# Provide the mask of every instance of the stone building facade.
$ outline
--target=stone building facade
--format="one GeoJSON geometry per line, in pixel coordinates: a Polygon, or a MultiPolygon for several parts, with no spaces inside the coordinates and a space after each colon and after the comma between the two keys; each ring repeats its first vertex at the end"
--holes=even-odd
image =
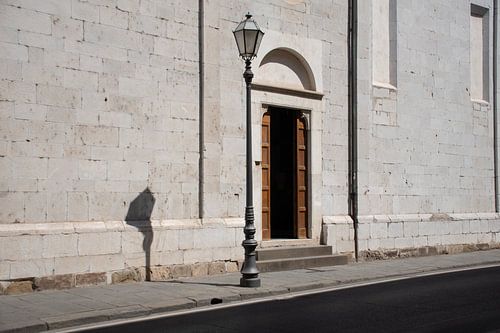
{"type": "Polygon", "coordinates": [[[232,31],[248,10],[266,33],[253,67],[255,75],[252,95],[253,167],[257,235],[261,246],[332,244],[335,253],[348,253],[360,258],[420,254],[499,246],[500,240],[500,218],[498,214],[496,122],[495,4],[493,0],[372,1],[314,0],[231,1],[227,0],[1,0],[0,13],[0,281],[34,279],[41,288],[63,283],[69,286],[146,278],[157,279],[237,270],[244,253],[241,247],[245,193],[245,130],[243,64],[238,57],[232,31]]]}

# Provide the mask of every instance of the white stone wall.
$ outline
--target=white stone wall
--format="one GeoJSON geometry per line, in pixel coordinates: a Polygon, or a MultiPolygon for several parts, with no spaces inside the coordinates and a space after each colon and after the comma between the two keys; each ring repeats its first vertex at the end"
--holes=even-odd
{"type": "MultiPolygon", "coordinates": [[[[314,74],[315,80],[324,96],[324,106],[320,111],[321,127],[316,129],[321,132],[322,171],[320,176],[321,188],[311,189],[321,198],[311,204],[320,206],[319,214],[342,214],[347,212],[347,25],[347,3],[341,0],[329,1],[316,0],[292,1],[209,1],[206,8],[206,56],[206,77],[211,83],[206,86],[205,101],[205,205],[204,215],[208,217],[227,216],[241,216],[245,205],[245,171],[245,101],[243,77],[244,63],[238,58],[232,30],[249,10],[265,33],[261,51],[253,64],[255,82],[259,81],[257,68],[260,60],[266,55],[265,45],[268,37],[283,35],[282,40],[276,39],[275,48],[291,45],[290,41],[306,41],[306,45],[316,45],[319,41],[322,48],[306,49],[307,54],[300,54],[308,59],[308,55],[320,52],[322,60],[314,74]]],[[[260,127],[259,111],[262,106],[254,104],[253,117],[254,160],[260,160],[260,127]]],[[[276,105],[288,107],[303,107],[295,104],[295,98],[285,96],[276,105]]],[[[260,171],[254,168],[254,184],[260,182],[260,171]]],[[[321,221],[320,217],[315,220],[319,228],[321,221]]]]}
{"type": "MultiPolygon", "coordinates": [[[[496,213],[459,213],[455,214],[422,214],[358,216],[358,252],[361,258],[380,258],[400,256],[434,254],[488,248],[495,248],[500,246],[500,215],[496,213]]],[[[326,244],[331,245],[335,253],[354,253],[354,225],[352,219],[348,216],[324,217],[323,239],[326,244]]]]}
{"type": "MultiPolygon", "coordinates": [[[[239,228],[223,222],[214,230],[208,221],[243,216],[245,201],[245,130],[243,64],[238,58],[232,30],[249,10],[269,35],[288,35],[287,40],[302,40],[315,47],[307,53],[321,52],[321,57],[313,59],[316,88],[324,95],[323,101],[300,101],[295,97],[278,97],[279,104],[298,107],[314,105],[312,136],[319,154],[315,154],[311,209],[314,213],[314,238],[319,238],[322,213],[336,214],[345,213],[347,208],[347,125],[346,121],[347,89],[347,4],[343,1],[229,1],[223,0],[205,1],[205,38],[204,153],[204,212],[198,212],[198,138],[198,96],[199,78],[198,1],[192,0],[53,0],[47,1],[7,0],[0,3],[0,239],[0,246],[11,250],[0,251],[1,279],[110,271],[143,265],[144,249],[140,249],[141,232],[134,229],[136,214],[153,225],[154,265],[189,264],[196,262],[241,259],[243,234],[239,228]],[[145,193],[150,197],[144,211],[135,212],[130,209],[145,193]],[[171,221],[176,221],[177,229],[171,232],[171,221]],[[234,234],[233,238],[222,236],[226,231],[234,234]],[[182,248],[181,238],[190,244],[182,248]]],[[[260,173],[256,166],[254,182],[258,183],[260,173]]],[[[256,126],[253,143],[261,132],[256,126]]]]}
{"type": "Polygon", "coordinates": [[[44,224],[40,223],[28,224],[0,224],[0,280],[6,280],[69,274],[108,273],[108,282],[111,282],[111,274],[131,268],[142,268],[148,266],[153,272],[156,267],[168,267],[174,265],[189,265],[219,261],[236,262],[244,259],[241,244],[244,222],[240,219],[216,219],[206,220],[202,223],[197,220],[184,220],[146,221],[133,226],[121,221],[60,223],[44,224]]]}
{"type": "Polygon", "coordinates": [[[100,1],[60,0],[42,1],[6,0],[0,4],[0,223],[27,223],[124,220],[131,201],[148,187],[157,199],[152,214],[153,219],[197,218],[198,164],[198,109],[197,100],[198,72],[197,1],[112,0],[100,1]]]}
{"type": "Polygon", "coordinates": [[[215,224],[198,220],[198,93],[198,1],[114,0],[99,1],[63,0],[38,1],[20,0],[5,0],[0,5],[0,280],[66,274],[110,272],[130,267],[144,267],[143,234],[134,227],[137,219],[145,219],[153,228],[151,265],[185,264],[223,260],[238,256],[229,249],[238,246],[243,236],[236,236],[236,226],[222,222],[215,224]],[[133,205],[144,194],[149,195],[145,202],[133,205]],[[182,222],[171,224],[173,218],[182,222]]]}
{"type": "Polygon", "coordinates": [[[323,57],[325,62],[323,68],[324,94],[325,109],[322,118],[323,122],[322,133],[322,154],[323,158],[322,173],[323,184],[322,197],[322,214],[326,216],[348,214],[348,208],[348,89],[348,63],[347,59],[348,17],[348,10],[347,1],[336,1],[330,6],[323,1],[325,7],[321,13],[329,18],[329,24],[326,29],[330,31],[325,34],[323,46],[323,57]]]}
{"type": "MultiPolygon", "coordinates": [[[[310,225],[311,236],[319,241],[321,229],[321,216],[325,214],[342,214],[347,213],[347,4],[343,1],[327,2],[317,0],[313,1],[276,2],[260,1],[215,1],[207,8],[206,23],[206,76],[213,84],[207,85],[205,97],[205,194],[205,217],[242,215],[245,201],[245,105],[244,84],[242,76],[244,65],[238,57],[231,31],[243,17],[242,13],[250,11],[265,33],[259,56],[253,61],[254,81],[260,82],[258,65],[267,52],[280,47],[290,48],[304,58],[312,68],[317,91],[325,95],[320,103],[292,96],[253,92],[253,157],[255,161],[261,161],[261,120],[263,104],[303,109],[309,114],[312,125],[311,138],[317,145],[310,149],[319,152],[312,155],[311,176],[310,225]]],[[[260,239],[260,184],[261,178],[260,167],[254,165],[254,192],[256,215],[257,239],[260,239]]]]}
{"type": "Polygon", "coordinates": [[[322,239],[324,244],[332,246],[333,253],[343,253],[354,254],[355,250],[355,240],[353,220],[347,215],[339,215],[337,216],[326,216],[323,218],[322,239]]]}
{"type": "MultiPolygon", "coordinates": [[[[379,38],[372,34],[368,23],[360,23],[360,79],[358,86],[360,97],[358,106],[359,114],[359,215],[438,213],[481,213],[494,211],[493,146],[493,120],[491,101],[481,102],[471,100],[470,92],[471,82],[469,30],[471,1],[440,0],[432,1],[406,2],[396,1],[398,21],[397,58],[397,82],[394,87],[375,85],[369,81],[364,72],[371,71],[371,39],[379,38]]],[[[361,2],[360,15],[370,13],[371,7],[369,2],[361,2]]],[[[475,2],[490,9],[490,29],[492,25],[492,1],[475,2]]]]}
{"type": "Polygon", "coordinates": [[[389,216],[388,215],[360,217],[359,222],[359,246],[361,251],[366,250],[391,249],[420,248],[428,246],[468,244],[494,244],[499,243],[500,217],[497,213],[470,213],[468,214],[428,214],[389,216]]]}
{"type": "MultiPolygon", "coordinates": [[[[373,39],[384,38],[374,34],[370,20],[359,19],[358,54],[358,183],[359,211],[357,236],[359,257],[382,258],[393,256],[430,254],[499,246],[500,217],[494,212],[493,111],[491,102],[471,99],[470,28],[471,1],[435,1],[393,1],[397,11],[397,82],[384,83],[374,82],[373,71],[374,54],[372,47],[373,39]]],[[[353,253],[355,249],[354,222],[347,216],[323,216],[322,240],[339,253],[353,253]]],[[[372,2],[359,2],[359,17],[371,18],[373,13],[372,2]]],[[[471,2],[490,9],[489,35],[492,36],[493,12],[492,1],[483,0],[471,2]]]]}

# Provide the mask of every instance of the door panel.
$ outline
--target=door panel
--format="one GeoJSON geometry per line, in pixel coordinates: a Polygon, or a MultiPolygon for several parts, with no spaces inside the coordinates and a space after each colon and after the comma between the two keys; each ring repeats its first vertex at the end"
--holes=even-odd
{"type": "Polygon", "coordinates": [[[297,238],[307,238],[308,221],[307,200],[307,192],[308,188],[307,179],[307,134],[305,120],[301,115],[298,115],[296,122],[296,194],[296,202],[296,231],[297,238]]]}
{"type": "Polygon", "coordinates": [[[270,140],[271,136],[271,120],[270,113],[266,112],[262,119],[262,165],[261,163],[262,171],[262,240],[269,240],[271,237],[271,163],[270,165],[271,157],[271,144],[270,140]]]}
{"type": "Polygon", "coordinates": [[[272,109],[264,114],[262,120],[262,161],[261,165],[262,175],[262,240],[268,240],[272,237],[281,238],[288,238],[292,237],[302,239],[308,237],[308,189],[308,173],[307,130],[306,121],[302,114],[291,110],[281,109],[272,109]],[[271,112],[273,115],[275,127],[271,133],[271,112]],[[271,136],[273,141],[274,152],[271,152],[271,136]],[[271,221],[272,219],[275,227],[272,230],[271,221]],[[274,168],[270,169],[273,163],[274,168]]]}

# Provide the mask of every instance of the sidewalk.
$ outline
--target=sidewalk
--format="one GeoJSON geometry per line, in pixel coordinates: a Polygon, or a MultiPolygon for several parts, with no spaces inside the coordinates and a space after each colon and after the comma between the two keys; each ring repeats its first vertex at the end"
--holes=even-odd
{"type": "Polygon", "coordinates": [[[0,296],[0,332],[20,331],[27,332],[36,332],[93,323],[122,318],[129,318],[205,306],[221,302],[226,303],[287,293],[335,286],[364,281],[372,281],[386,278],[410,276],[414,274],[485,265],[500,265],[500,250],[489,250],[469,253],[357,263],[349,265],[266,273],[261,274],[262,288],[239,288],[240,273],[184,279],[162,282],[149,282],[88,287],[56,291],[46,291],[14,296],[0,296]]]}

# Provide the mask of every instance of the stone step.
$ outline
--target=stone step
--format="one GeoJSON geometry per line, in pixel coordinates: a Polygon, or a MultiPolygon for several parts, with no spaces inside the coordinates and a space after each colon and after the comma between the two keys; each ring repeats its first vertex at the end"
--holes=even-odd
{"type": "Polygon", "coordinates": [[[325,255],[323,256],[318,256],[304,257],[283,259],[263,260],[257,262],[257,267],[261,273],[268,272],[283,271],[288,270],[309,268],[316,267],[332,266],[339,265],[343,265],[347,264],[349,259],[347,255],[325,255]]]}
{"type": "Polygon", "coordinates": [[[332,247],[325,245],[319,245],[315,246],[307,246],[285,247],[279,247],[260,249],[257,250],[257,261],[295,258],[306,257],[323,256],[327,256],[332,254],[332,247]]]}

